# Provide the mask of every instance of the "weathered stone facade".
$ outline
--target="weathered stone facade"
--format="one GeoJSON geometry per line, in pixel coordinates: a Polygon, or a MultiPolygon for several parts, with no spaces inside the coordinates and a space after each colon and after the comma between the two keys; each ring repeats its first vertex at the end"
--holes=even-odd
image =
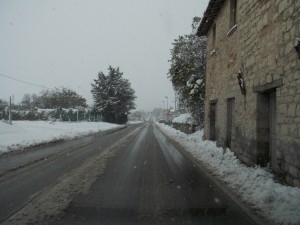
{"type": "Polygon", "coordinates": [[[206,79],[205,123],[204,139],[216,140],[218,145],[231,148],[242,161],[249,165],[259,164],[264,166],[268,165],[277,174],[289,184],[300,187],[300,60],[294,45],[296,38],[300,38],[300,1],[288,0],[211,0],[198,30],[198,36],[207,35],[208,39],[206,79]],[[237,75],[242,76],[241,83],[245,88],[246,93],[242,94],[237,75]]]}
{"type": "Polygon", "coordinates": [[[192,134],[192,133],[196,132],[196,130],[197,126],[195,125],[186,124],[178,123],[172,123],[172,127],[176,129],[177,130],[178,130],[187,134],[192,134]]]}

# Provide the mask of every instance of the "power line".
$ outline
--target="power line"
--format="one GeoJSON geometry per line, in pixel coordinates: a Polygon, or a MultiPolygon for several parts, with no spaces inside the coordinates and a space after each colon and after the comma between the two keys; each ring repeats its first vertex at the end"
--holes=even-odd
{"type": "Polygon", "coordinates": [[[7,75],[3,74],[0,73],[1,76],[8,78],[12,80],[14,80],[25,84],[37,87],[43,88],[47,88],[47,87],[42,85],[38,85],[24,81],[17,79],[7,75]]]}

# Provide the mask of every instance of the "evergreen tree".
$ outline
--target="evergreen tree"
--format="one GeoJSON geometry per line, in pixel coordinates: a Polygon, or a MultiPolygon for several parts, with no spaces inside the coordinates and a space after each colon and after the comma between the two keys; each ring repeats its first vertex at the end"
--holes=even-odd
{"type": "Polygon", "coordinates": [[[6,100],[1,100],[0,98],[0,120],[4,119],[8,119],[8,111],[7,113],[8,109],[8,102],[4,101],[6,100]]]}
{"type": "Polygon", "coordinates": [[[123,73],[119,72],[119,68],[114,68],[109,65],[108,71],[108,75],[106,75],[102,72],[98,73],[98,78],[94,80],[94,83],[92,83],[92,89],[91,91],[93,96],[94,102],[97,112],[101,113],[104,122],[117,123],[119,124],[126,123],[128,119],[127,117],[131,109],[135,109],[135,105],[134,101],[136,97],[135,92],[131,87],[130,82],[126,79],[122,78],[123,73]]]}
{"type": "MultiPolygon", "coordinates": [[[[206,49],[207,41],[206,37],[198,37],[193,33],[189,35],[179,36],[173,44],[173,49],[171,49],[171,55],[172,57],[170,61],[171,63],[168,75],[179,98],[180,104],[184,105],[191,113],[193,117],[198,124],[202,126],[204,118],[204,106],[205,84],[205,73],[206,53],[206,49]]],[[[196,24],[199,20],[199,18],[195,18],[192,26],[195,31],[196,24]]]]}

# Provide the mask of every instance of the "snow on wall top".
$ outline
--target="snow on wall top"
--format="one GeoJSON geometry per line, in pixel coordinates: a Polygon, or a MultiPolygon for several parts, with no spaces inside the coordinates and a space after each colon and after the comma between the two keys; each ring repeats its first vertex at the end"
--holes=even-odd
{"type": "Polygon", "coordinates": [[[171,121],[174,123],[186,124],[190,124],[190,125],[194,124],[194,120],[191,115],[190,113],[184,113],[186,114],[182,114],[177,117],[176,117],[171,121]]]}

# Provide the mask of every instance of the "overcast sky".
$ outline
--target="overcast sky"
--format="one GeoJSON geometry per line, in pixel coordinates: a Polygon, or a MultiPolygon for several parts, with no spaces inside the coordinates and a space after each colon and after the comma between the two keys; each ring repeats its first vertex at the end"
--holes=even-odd
{"type": "Polygon", "coordinates": [[[169,66],[171,44],[179,35],[190,34],[192,19],[195,15],[202,17],[203,13],[207,6],[209,0],[85,0],[0,0],[0,75],[0,98],[7,100],[14,95],[15,103],[20,102],[25,93],[39,93],[43,88],[18,82],[7,78],[2,75],[10,76],[16,79],[48,88],[52,88],[61,86],[68,87],[87,99],[88,103],[92,103],[91,84],[97,76],[98,72],[103,71],[106,75],[108,66],[119,67],[125,78],[129,79],[137,95],[137,109],[149,111],[156,107],[163,107],[162,101],[166,100],[165,96],[169,97],[169,106],[174,104],[174,94],[171,83],[167,77],[169,66]]]}

